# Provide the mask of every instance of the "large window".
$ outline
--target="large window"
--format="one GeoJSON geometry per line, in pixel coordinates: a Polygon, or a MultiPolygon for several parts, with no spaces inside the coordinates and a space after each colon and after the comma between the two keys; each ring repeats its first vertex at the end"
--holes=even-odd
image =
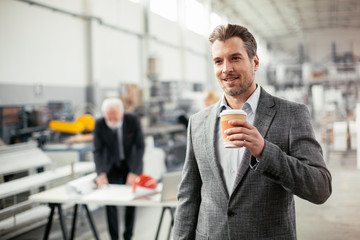
{"type": "Polygon", "coordinates": [[[220,25],[225,24],[225,20],[224,22],[223,19],[217,14],[213,12],[212,12],[210,16],[210,31],[212,31],[216,26],[220,25]]]}
{"type": "Polygon", "coordinates": [[[177,0],[150,0],[150,10],[155,13],[163,17],[172,21],[176,21],[178,19],[177,14],[177,0]]]}
{"type": "MultiPolygon", "coordinates": [[[[210,13],[209,9],[202,3],[196,0],[149,0],[150,6],[150,10],[155,13],[169,20],[173,21],[177,21],[182,22],[179,24],[184,24],[186,28],[196,33],[207,37],[212,30],[217,26],[221,24],[225,24],[226,20],[214,12],[210,13]],[[177,15],[181,13],[181,16],[177,15]]],[[[130,1],[138,2],[141,0],[131,0],[130,1]]]]}
{"type": "Polygon", "coordinates": [[[203,4],[202,4],[195,0],[186,0],[185,9],[185,26],[190,30],[202,35],[207,35],[209,32],[209,20],[207,12],[203,4]]]}

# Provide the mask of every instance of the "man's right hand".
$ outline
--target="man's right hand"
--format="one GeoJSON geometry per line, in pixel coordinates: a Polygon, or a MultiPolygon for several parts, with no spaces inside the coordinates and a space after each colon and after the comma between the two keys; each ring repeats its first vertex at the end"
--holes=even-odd
{"type": "Polygon", "coordinates": [[[103,185],[107,185],[109,184],[106,174],[100,174],[96,179],[96,189],[98,189],[102,187],[103,185]]]}

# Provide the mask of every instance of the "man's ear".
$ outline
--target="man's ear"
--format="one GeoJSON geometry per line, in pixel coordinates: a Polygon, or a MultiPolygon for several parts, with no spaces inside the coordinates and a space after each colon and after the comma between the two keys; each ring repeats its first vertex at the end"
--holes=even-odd
{"type": "Polygon", "coordinates": [[[255,55],[252,60],[254,65],[254,71],[255,73],[258,69],[259,65],[259,60],[258,55],[255,55]]]}

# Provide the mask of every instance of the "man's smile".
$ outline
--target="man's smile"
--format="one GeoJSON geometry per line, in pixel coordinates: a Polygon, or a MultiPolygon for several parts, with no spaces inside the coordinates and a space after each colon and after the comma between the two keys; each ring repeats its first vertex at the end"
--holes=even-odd
{"type": "Polygon", "coordinates": [[[239,79],[239,77],[237,76],[233,76],[231,77],[226,77],[222,79],[224,81],[228,83],[231,83],[239,79]]]}
{"type": "Polygon", "coordinates": [[[222,80],[227,82],[232,81],[239,79],[239,76],[226,76],[222,78],[222,80]]]}

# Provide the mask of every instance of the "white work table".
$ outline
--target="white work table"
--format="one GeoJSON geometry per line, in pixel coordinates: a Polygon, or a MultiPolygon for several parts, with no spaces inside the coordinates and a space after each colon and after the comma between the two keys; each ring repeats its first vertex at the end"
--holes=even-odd
{"type": "Polygon", "coordinates": [[[103,189],[95,190],[87,194],[83,195],[77,194],[68,190],[66,185],[59,186],[30,196],[28,199],[34,202],[46,203],[77,204],[97,204],[106,205],[129,206],[162,207],[164,206],[173,207],[177,207],[177,201],[160,201],[161,193],[158,191],[149,191],[148,194],[145,193],[137,195],[129,195],[131,191],[131,187],[122,185],[112,184],[107,187],[103,189]]]}
{"type": "Polygon", "coordinates": [[[138,192],[134,195],[132,192],[131,187],[122,185],[110,185],[105,188],[96,190],[83,194],[78,194],[73,190],[69,189],[69,185],[63,185],[46,191],[35,194],[30,196],[29,200],[33,202],[48,203],[52,207],[44,235],[44,239],[48,239],[55,208],[57,208],[59,215],[64,239],[68,239],[67,230],[63,216],[61,205],[64,204],[74,204],[73,223],[72,223],[70,240],[75,237],[76,219],[78,205],[82,205],[86,210],[88,219],[92,229],[95,239],[99,239],[95,224],[92,218],[91,213],[88,209],[87,205],[90,204],[127,206],[148,207],[162,207],[162,212],[158,227],[157,233],[155,239],[157,239],[161,226],[164,213],[167,209],[170,211],[172,220],[170,225],[168,238],[169,238],[174,218],[174,211],[177,205],[177,201],[160,201],[161,195],[158,188],[156,191],[138,192]],[[146,196],[143,195],[145,192],[146,196]]]}

